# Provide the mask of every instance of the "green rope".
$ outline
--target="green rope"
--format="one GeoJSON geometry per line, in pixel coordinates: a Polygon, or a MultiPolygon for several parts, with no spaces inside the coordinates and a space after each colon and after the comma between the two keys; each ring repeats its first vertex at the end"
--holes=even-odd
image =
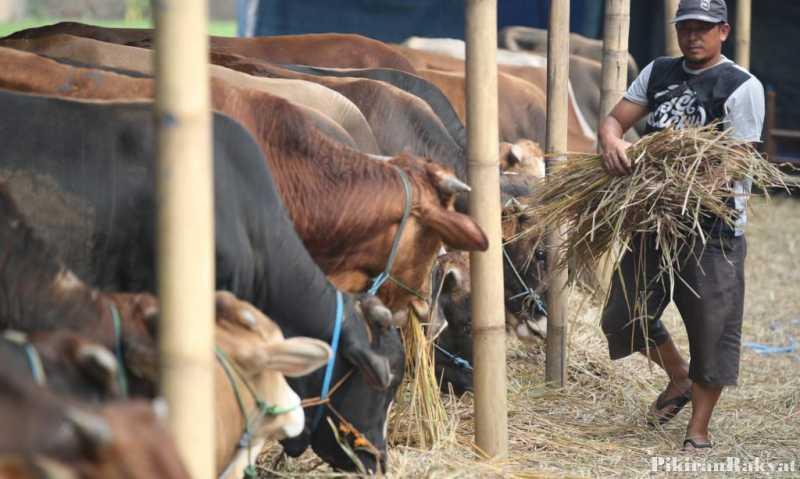
{"type": "Polygon", "coordinates": [[[232,365],[227,356],[219,347],[215,347],[215,354],[227,377],[231,386],[242,416],[245,420],[245,433],[249,434],[248,417],[240,391],[231,369],[232,365]]]}
{"type": "Polygon", "coordinates": [[[47,386],[47,379],[41,359],[34,345],[29,342],[27,334],[14,330],[7,330],[1,335],[4,339],[20,347],[25,356],[27,362],[33,379],[39,386],[47,386]]]}
{"type": "MultiPolygon", "coordinates": [[[[248,448],[248,465],[245,469],[244,473],[246,478],[257,478],[257,472],[252,459],[249,448],[252,440],[251,425],[261,418],[267,416],[275,416],[289,412],[299,407],[300,405],[281,407],[269,405],[267,402],[258,397],[257,393],[233,361],[232,362],[226,353],[218,347],[215,347],[215,354],[231,386],[243,419],[244,419],[244,430],[239,442],[239,448],[248,448]],[[241,383],[243,383],[255,402],[257,413],[249,417],[246,411],[244,403],[239,386],[233,374],[239,377],[241,383]]],[[[219,477],[224,477],[224,473],[219,477]]]]}
{"type": "Polygon", "coordinates": [[[120,314],[116,306],[113,302],[109,302],[109,308],[111,313],[115,337],[115,353],[118,364],[117,378],[123,398],[128,398],[128,387],[127,378],[125,373],[123,352],[122,351],[122,330],[120,314]]]}
{"type": "Polygon", "coordinates": [[[244,477],[250,479],[254,479],[258,477],[257,471],[254,464],[248,464],[244,470],[244,477]]]}
{"type": "Polygon", "coordinates": [[[41,386],[46,386],[47,381],[43,366],[38,352],[32,344],[27,341],[23,346],[26,356],[28,360],[32,375],[36,383],[41,386]]]}
{"type": "Polygon", "coordinates": [[[406,285],[390,274],[387,279],[391,281],[401,288],[423,301],[427,302],[427,298],[419,291],[412,288],[406,285]]]}

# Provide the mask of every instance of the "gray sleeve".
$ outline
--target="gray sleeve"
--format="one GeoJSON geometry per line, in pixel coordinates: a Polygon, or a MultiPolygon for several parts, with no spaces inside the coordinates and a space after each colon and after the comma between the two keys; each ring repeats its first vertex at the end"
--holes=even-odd
{"type": "Polygon", "coordinates": [[[647,95],[647,89],[653,66],[653,61],[644,68],[630,86],[624,96],[625,99],[634,103],[645,106],[648,104],[647,95]]]}
{"type": "Polygon", "coordinates": [[[725,120],[732,129],[732,136],[737,139],[753,142],[760,142],[765,113],[764,89],[760,81],[753,76],[732,93],[724,105],[725,111],[725,120]]]}

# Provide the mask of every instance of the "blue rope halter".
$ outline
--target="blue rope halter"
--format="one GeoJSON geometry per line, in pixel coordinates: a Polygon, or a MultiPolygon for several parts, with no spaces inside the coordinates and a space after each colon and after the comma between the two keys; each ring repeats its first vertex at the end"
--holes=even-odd
{"type": "MultiPolygon", "coordinates": [[[[322,401],[328,399],[328,395],[332,378],[340,338],[341,328],[343,322],[344,308],[343,294],[337,290],[336,295],[336,315],[333,333],[331,343],[332,355],[326,366],[320,397],[322,401]]],[[[318,408],[312,423],[312,430],[316,429],[322,416],[323,408],[322,403],[318,408]]]]}
{"type": "Polygon", "coordinates": [[[410,180],[405,172],[393,165],[391,165],[398,173],[402,182],[404,190],[404,209],[401,221],[393,242],[389,257],[386,264],[384,271],[374,278],[371,286],[367,292],[374,296],[387,279],[391,279],[391,271],[398,252],[400,240],[408,219],[410,215],[412,207],[412,189],[410,180]]]}

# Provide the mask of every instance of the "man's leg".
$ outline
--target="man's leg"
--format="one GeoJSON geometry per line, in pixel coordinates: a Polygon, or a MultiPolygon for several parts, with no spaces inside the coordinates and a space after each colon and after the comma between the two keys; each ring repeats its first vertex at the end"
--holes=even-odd
{"type": "Polygon", "coordinates": [[[657,364],[666,372],[670,380],[668,385],[662,397],[666,400],[682,395],[693,385],[688,375],[689,371],[689,365],[680,353],[670,336],[669,336],[662,344],[639,352],[644,355],[657,364]]]}
{"type": "Polygon", "coordinates": [[[697,382],[692,385],[692,415],[687,428],[686,437],[692,439],[698,443],[706,443],[710,442],[708,429],[712,413],[721,394],[723,386],[705,385],[697,382]]]}
{"type": "Polygon", "coordinates": [[[630,251],[623,257],[618,270],[613,274],[609,297],[604,309],[601,324],[608,341],[609,353],[612,360],[623,358],[637,351],[648,357],[663,369],[671,380],[651,408],[651,414],[662,423],[674,416],[687,401],[684,397],[690,389],[692,383],[688,378],[689,366],[681,355],[663,324],[659,319],[669,301],[669,294],[663,280],[655,280],[654,275],[658,270],[658,253],[650,240],[641,241],[635,240],[630,251]],[[635,303],[645,297],[645,309],[635,303]],[[641,263],[645,261],[645,271],[640,270],[641,263]]]}
{"type": "Polygon", "coordinates": [[[738,378],[745,283],[744,278],[744,265],[746,254],[746,243],[743,237],[735,238],[710,238],[700,256],[700,266],[691,258],[680,272],[681,277],[699,294],[700,298],[682,285],[676,285],[675,301],[686,326],[690,347],[691,362],[690,377],[693,381],[692,392],[692,416],[687,427],[686,437],[699,444],[709,442],[709,424],[714,409],[725,385],[735,385],[738,378]]]}

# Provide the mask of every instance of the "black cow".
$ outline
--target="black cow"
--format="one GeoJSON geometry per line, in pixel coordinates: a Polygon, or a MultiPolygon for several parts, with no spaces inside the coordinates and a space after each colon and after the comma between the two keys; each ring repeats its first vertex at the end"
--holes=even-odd
{"type": "MultiPolygon", "coordinates": [[[[98,288],[120,291],[156,291],[155,247],[154,120],[150,102],[114,103],[80,102],[0,91],[0,133],[5,151],[0,162],[0,177],[8,178],[9,187],[30,220],[77,275],[98,288]]],[[[232,119],[214,114],[214,165],[216,286],[254,304],[277,322],[286,336],[308,336],[330,341],[333,332],[337,292],[310,258],[296,234],[279,197],[260,150],[248,133],[232,119]]],[[[391,314],[384,308],[346,295],[345,312],[333,384],[355,365],[356,371],[332,398],[330,404],[373,443],[385,458],[384,421],[389,404],[402,378],[404,359],[398,331],[384,330],[365,320],[383,318],[391,314]],[[376,347],[370,345],[370,332],[376,347]]],[[[339,446],[324,417],[314,429],[310,424],[315,415],[308,413],[307,432],[286,444],[288,453],[300,454],[310,443],[318,455],[337,468],[352,469],[355,465],[339,446]]],[[[300,395],[318,396],[322,384],[319,374],[290,382],[300,395]]],[[[356,450],[361,461],[367,469],[377,469],[374,455],[356,450]]],[[[340,420],[330,415],[336,425],[340,420]]]]}

